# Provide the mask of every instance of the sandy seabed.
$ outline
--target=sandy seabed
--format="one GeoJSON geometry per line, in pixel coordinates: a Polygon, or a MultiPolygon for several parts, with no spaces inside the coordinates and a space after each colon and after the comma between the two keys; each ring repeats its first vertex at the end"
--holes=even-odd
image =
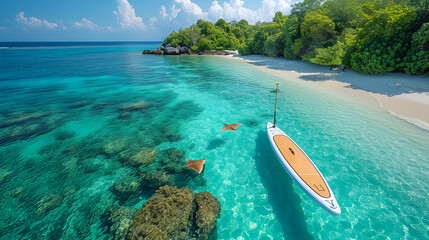
{"type": "Polygon", "coordinates": [[[261,70],[286,80],[325,92],[327,92],[341,98],[352,99],[364,104],[378,105],[390,113],[429,131],[429,76],[415,76],[397,73],[373,74],[375,75],[361,73],[348,69],[344,71],[331,71],[329,66],[323,66],[304,61],[289,60],[282,58],[272,58],[262,55],[250,55],[246,56],[236,55],[233,56],[229,55],[225,57],[246,62],[261,70]]]}

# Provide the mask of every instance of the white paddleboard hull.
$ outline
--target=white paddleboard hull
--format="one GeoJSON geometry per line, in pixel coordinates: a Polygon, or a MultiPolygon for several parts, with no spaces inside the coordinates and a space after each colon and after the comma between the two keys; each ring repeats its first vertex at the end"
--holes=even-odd
{"type": "Polygon", "coordinates": [[[341,210],[327,182],[314,163],[296,143],[286,134],[282,130],[277,127],[274,128],[273,124],[269,122],[267,125],[267,130],[268,138],[273,150],[277,157],[283,167],[287,172],[310,197],[323,208],[330,213],[334,215],[338,215],[341,214],[341,210]],[[274,136],[278,136],[276,135],[281,135],[285,136],[291,140],[306,156],[311,162],[317,170],[325,183],[331,195],[327,198],[323,197],[318,194],[304,182],[301,178],[284,157],[274,140],[274,136]]]}

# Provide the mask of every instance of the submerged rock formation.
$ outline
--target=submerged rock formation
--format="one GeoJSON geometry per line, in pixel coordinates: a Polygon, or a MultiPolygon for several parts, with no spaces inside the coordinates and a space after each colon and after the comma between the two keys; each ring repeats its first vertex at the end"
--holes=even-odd
{"type": "Polygon", "coordinates": [[[118,153],[128,148],[129,144],[126,138],[121,138],[113,141],[104,146],[104,150],[106,154],[113,154],[118,153]]]}
{"type": "Polygon", "coordinates": [[[131,208],[122,206],[114,206],[107,209],[105,214],[107,215],[107,223],[109,227],[109,230],[111,234],[107,239],[112,240],[117,240],[126,239],[127,234],[133,218],[135,213],[135,210],[131,208]]]}
{"type": "Polygon", "coordinates": [[[150,104],[148,102],[144,101],[140,101],[138,102],[132,103],[120,106],[120,110],[126,111],[130,111],[139,110],[150,106],[150,104]]]}
{"type": "Polygon", "coordinates": [[[166,174],[168,173],[162,170],[155,170],[144,168],[138,168],[141,173],[140,178],[144,186],[148,188],[156,189],[162,186],[164,186],[169,185],[167,186],[175,185],[174,176],[172,175],[166,174]]]}
{"type": "Polygon", "coordinates": [[[7,145],[15,141],[20,140],[24,140],[47,133],[56,128],[64,122],[65,118],[60,114],[54,114],[56,115],[40,112],[42,113],[26,113],[19,112],[15,113],[7,114],[2,114],[0,124],[0,129],[2,130],[0,133],[0,145],[7,145]]]}
{"type": "Polygon", "coordinates": [[[183,54],[192,55],[229,55],[238,54],[238,51],[234,50],[198,50],[196,51],[190,50],[190,48],[186,46],[179,46],[181,45],[174,47],[170,45],[172,44],[168,44],[165,46],[163,45],[154,50],[145,50],[141,53],[143,54],[164,55],[179,55],[183,54]]]}
{"type": "Polygon", "coordinates": [[[137,212],[131,224],[127,237],[129,239],[179,239],[200,238],[207,239],[211,233],[216,224],[216,220],[220,217],[220,204],[218,200],[209,193],[205,192],[196,194],[192,192],[189,188],[179,188],[166,186],[160,188],[137,212]]]}
{"type": "MultiPolygon", "coordinates": [[[[73,187],[68,187],[64,189],[62,193],[49,193],[40,199],[37,203],[37,208],[35,211],[36,214],[39,214],[48,212],[60,206],[66,198],[67,198],[77,191],[77,187],[71,186],[73,187]]],[[[25,189],[19,191],[18,195],[23,191],[26,189],[24,188],[25,189]]]]}
{"type": "Polygon", "coordinates": [[[221,208],[220,203],[211,193],[207,192],[202,192],[195,195],[195,199],[194,199],[196,206],[195,223],[197,227],[196,234],[200,238],[208,239],[212,230],[216,224],[216,220],[220,217],[221,208]]]}
{"type": "Polygon", "coordinates": [[[156,150],[151,148],[143,148],[143,149],[133,154],[129,154],[131,155],[128,159],[128,163],[133,166],[139,166],[141,165],[153,163],[156,159],[158,154],[156,150]]]}
{"type": "Polygon", "coordinates": [[[125,195],[134,193],[135,192],[140,188],[140,179],[136,177],[132,176],[125,176],[120,178],[114,183],[113,187],[115,191],[119,194],[125,195]]]}
{"type": "Polygon", "coordinates": [[[46,113],[28,113],[18,112],[16,113],[10,114],[9,118],[2,119],[2,121],[0,123],[0,128],[3,128],[15,125],[23,124],[25,123],[39,120],[49,115],[46,113]]]}
{"type": "MultiPolygon", "coordinates": [[[[184,157],[185,153],[184,151],[176,148],[170,148],[168,149],[162,150],[160,156],[157,157],[157,160],[152,163],[140,165],[137,164],[132,166],[138,167],[142,184],[147,190],[150,189],[153,191],[158,188],[166,185],[170,186],[187,187],[194,185],[199,186],[205,185],[205,181],[203,174],[199,174],[193,170],[181,168],[186,162],[184,157]]],[[[143,156],[149,157],[152,155],[147,153],[143,156]]]]}
{"type": "Polygon", "coordinates": [[[17,197],[28,188],[24,187],[26,186],[22,186],[17,188],[16,188],[13,190],[9,192],[9,196],[13,198],[16,198],[17,197]]]}
{"type": "Polygon", "coordinates": [[[13,171],[5,170],[0,169],[0,183],[9,176],[13,173],[13,171]]]}
{"type": "Polygon", "coordinates": [[[185,155],[185,151],[175,148],[170,148],[163,151],[163,156],[160,160],[160,163],[164,166],[164,170],[165,170],[170,173],[182,172],[181,167],[183,163],[183,159],[185,155]]]}
{"type": "Polygon", "coordinates": [[[40,213],[47,212],[57,207],[62,203],[63,199],[64,199],[62,195],[58,194],[51,193],[45,196],[37,202],[37,208],[35,212],[36,213],[40,213]]]}

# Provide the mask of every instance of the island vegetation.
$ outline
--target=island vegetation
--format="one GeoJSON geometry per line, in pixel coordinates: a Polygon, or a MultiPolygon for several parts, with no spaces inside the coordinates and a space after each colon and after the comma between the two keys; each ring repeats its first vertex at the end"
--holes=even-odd
{"type": "Polygon", "coordinates": [[[427,74],[429,70],[429,1],[425,0],[306,0],[293,5],[290,15],[283,15],[281,11],[276,13],[271,22],[261,22],[251,25],[245,20],[227,22],[223,19],[219,19],[216,23],[200,20],[188,28],[172,32],[164,41],[164,45],[181,46],[186,46],[193,50],[218,50],[237,49],[241,55],[256,54],[263,54],[273,57],[284,57],[288,59],[304,60],[323,65],[344,65],[356,71],[367,73],[402,72],[410,74],[427,74]]]}

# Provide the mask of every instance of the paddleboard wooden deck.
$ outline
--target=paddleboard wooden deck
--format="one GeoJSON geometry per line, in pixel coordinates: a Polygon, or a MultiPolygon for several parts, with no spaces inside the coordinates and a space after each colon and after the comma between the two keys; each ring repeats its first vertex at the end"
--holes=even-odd
{"type": "Polygon", "coordinates": [[[267,132],[270,143],[278,159],[284,168],[288,173],[309,196],[328,212],[334,215],[340,215],[341,210],[328,184],[316,166],[312,161],[298,145],[278,127],[274,127],[270,121],[267,125],[267,132]]]}

